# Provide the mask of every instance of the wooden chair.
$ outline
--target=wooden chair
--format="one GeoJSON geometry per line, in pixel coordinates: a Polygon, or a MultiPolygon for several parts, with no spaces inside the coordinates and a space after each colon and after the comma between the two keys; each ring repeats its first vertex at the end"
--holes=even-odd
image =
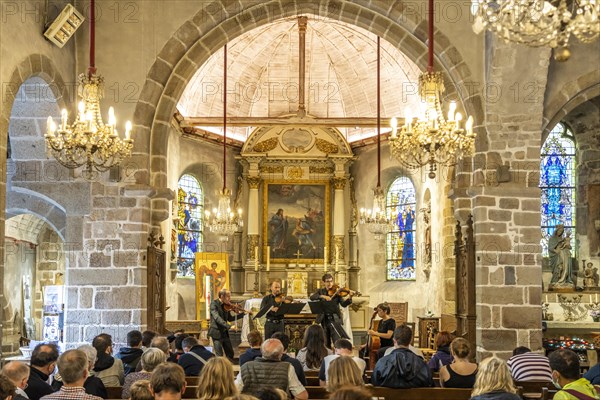
{"type": "Polygon", "coordinates": [[[107,385],[106,389],[108,397],[108,399],[121,399],[122,393],[122,387],[120,386],[112,387],[107,385]]]}

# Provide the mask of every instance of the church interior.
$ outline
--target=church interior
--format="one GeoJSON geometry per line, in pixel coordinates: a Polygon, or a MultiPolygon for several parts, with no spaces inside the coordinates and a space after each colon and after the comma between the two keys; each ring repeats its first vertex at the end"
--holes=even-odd
{"type": "MultiPolygon", "coordinates": [[[[507,359],[517,345],[541,352],[562,339],[576,337],[584,350],[600,346],[600,67],[600,40],[583,43],[573,34],[567,46],[531,46],[504,40],[490,30],[474,33],[474,5],[467,1],[437,1],[432,39],[428,36],[428,0],[218,0],[198,2],[182,0],[97,0],[92,12],[88,1],[0,1],[0,77],[2,84],[0,111],[0,312],[2,357],[16,355],[24,342],[49,340],[63,343],[67,348],[89,342],[100,332],[109,332],[116,343],[125,343],[127,331],[150,329],[166,333],[181,327],[200,334],[207,329],[208,303],[225,287],[235,300],[251,310],[276,278],[295,300],[304,301],[322,285],[321,276],[329,271],[340,285],[358,292],[343,318],[356,346],[364,340],[375,305],[388,301],[415,330],[417,347],[430,347],[432,331],[453,331],[475,345],[478,358],[493,354],[507,359]],[[117,137],[125,150],[107,162],[82,153],[83,163],[66,166],[73,155],[49,147],[76,118],[91,125],[100,118],[114,133],[109,148],[117,137]],[[453,124],[452,134],[466,145],[440,141],[409,149],[411,130],[426,125],[417,119],[429,90],[421,90],[420,78],[435,70],[444,88],[426,134],[453,124]],[[103,77],[103,94],[86,92],[81,79],[92,69],[103,77]],[[83,96],[101,96],[100,110],[83,112],[77,106],[83,96]],[[55,22],[76,21],[51,39],[45,36],[55,22]]],[[[240,343],[253,322],[240,321],[240,343]]]]}

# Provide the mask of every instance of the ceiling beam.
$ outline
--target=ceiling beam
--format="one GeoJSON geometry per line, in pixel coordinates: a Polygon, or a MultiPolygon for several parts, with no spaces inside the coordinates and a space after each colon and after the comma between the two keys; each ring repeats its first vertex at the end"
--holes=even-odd
{"type": "MultiPolygon", "coordinates": [[[[281,125],[290,126],[317,126],[324,127],[377,128],[377,117],[321,118],[298,118],[296,115],[291,117],[233,117],[227,118],[227,125],[235,127],[252,127],[275,126],[281,125]]],[[[221,127],[223,124],[223,117],[189,117],[181,119],[180,127],[221,127]]],[[[390,118],[382,118],[385,127],[389,126],[388,122],[390,118]]],[[[399,127],[404,123],[403,118],[398,118],[399,127]]]]}

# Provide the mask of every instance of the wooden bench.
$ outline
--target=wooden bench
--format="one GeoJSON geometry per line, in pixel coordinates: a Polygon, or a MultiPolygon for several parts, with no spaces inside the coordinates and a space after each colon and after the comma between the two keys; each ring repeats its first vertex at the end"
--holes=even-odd
{"type": "MultiPolygon", "coordinates": [[[[106,387],[108,396],[107,399],[121,399],[122,393],[122,386],[116,387],[106,387]]],[[[182,397],[184,399],[195,399],[198,397],[197,394],[198,385],[191,386],[186,385],[186,389],[182,397]]]]}
{"type": "Polygon", "coordinates": [[[514,383],[520,391],[521,396],[526,400],[535,400],[540,399],[544,400],[548,399],[552,399],[557,390],[551,382],[539,381],[518,381],[514,383]]]}
{"type": "MultiPolygon", "coordinates": [[[[370,389],[376,399],[395,400],[401,399],[406,400],[470,400],[472,389],[438,388],[422,388],[400,389],[396,389],[380,387],[371,387],[370,389]]],[[[309,399],[327,399],[329,395],[325,388],[320,387],[306,386],[309,395],[309,399]]]]}

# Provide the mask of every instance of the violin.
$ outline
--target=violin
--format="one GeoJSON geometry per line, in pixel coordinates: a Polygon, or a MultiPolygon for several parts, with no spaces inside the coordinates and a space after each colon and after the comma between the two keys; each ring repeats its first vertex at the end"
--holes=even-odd
{"type": "Polygon", "coordinates": [[[243,308],[240,304],[228,303],[223,303],[223,307],[226,312],[230,312],[232,311],[239,314],[240,313],[250,313],[251,315],[251,312],[244,309],[243,308]]]}
{"type": "Polygon", "coordinates": [[[292,303],[293,301],[293,300],[292,296],[289,296],[283,293],[279,293],[281,294],[275,296],[274,299],[275,302],[279,304],[283,303],[288,304],[292,303]]]}
{"type": "Polygon", "coordinates": [[[341,287],[337,284],[335,284],[329,289],[328,290],[328,296],[331,297],[335,297],[333,296],[338,295],[341,297],[345,297],[349,295],[355,296],[359,296],[363,295],[358,291],[354,291],[346,287],[341,287]]]}

